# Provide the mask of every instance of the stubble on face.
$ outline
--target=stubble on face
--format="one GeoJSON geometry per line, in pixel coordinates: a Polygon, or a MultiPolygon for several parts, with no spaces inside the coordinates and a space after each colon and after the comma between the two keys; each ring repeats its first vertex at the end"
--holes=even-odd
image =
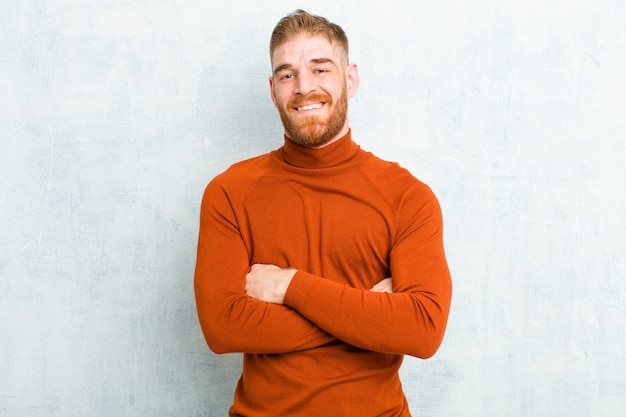
{"type": "Polygon", "coordinates": [[[344,84],[341,95],[335,103],[330,95],[322,94],[316,94],[291,100],[286,106],[277,105],[278,111],[283,124],[286,136],[294,142],[307,147],[319,147],[325,145],[337,136],[343,128],[347,119],[348,97],[347,92],[347,88],[344,84]],[[325,118],[318,116],[307,116],[297,118],[288,114],[301,104],[309,101],[323,101],[325,105],[330,107],[330,114],[325,118]]]}

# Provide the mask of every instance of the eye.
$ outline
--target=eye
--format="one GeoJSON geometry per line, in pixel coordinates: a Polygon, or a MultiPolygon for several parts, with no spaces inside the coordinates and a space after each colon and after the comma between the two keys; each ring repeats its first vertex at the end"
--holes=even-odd
{"type": "Polygon", "coordinates": [[[294,74],[290,73],[287,73],[280,76],[280,80],[288,80],[294,78],[294,74]]]}
{"type": "Polygon", "coordinates": [[[316,68],[315,73],[320,74],[325,73],[328,71],[325,69],[317,69],[316,68]]]}

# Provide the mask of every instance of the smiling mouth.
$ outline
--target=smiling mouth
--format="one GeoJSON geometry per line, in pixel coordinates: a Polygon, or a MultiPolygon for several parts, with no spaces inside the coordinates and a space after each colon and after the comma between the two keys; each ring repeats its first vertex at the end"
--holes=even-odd
{"type": "Polygon", "coordinates": [[[324,104],[324,103],[319,102],[321,103],[316,103],[310,104],[303,106],[299,106],[294,108],[298,111],[308,111],[322,108],[324,104]]]}

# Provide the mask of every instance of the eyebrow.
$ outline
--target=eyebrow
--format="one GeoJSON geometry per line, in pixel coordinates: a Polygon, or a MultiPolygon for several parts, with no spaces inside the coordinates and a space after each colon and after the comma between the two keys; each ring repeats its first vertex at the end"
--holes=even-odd
{"type": "MultiPolygon", "coordinates": [[[[337,65],[332,59],[328,58],[315,58],[310,60],[311,65],[312,64],[330,64],[334,66],[335,67],[337,67],[337,65]]],[[[286,63],[281,65],[280,65],[273,70],[274,74],[276,74],[282,71],[287,70],[293,68],[293,65],[286,63]]]]}
{"type": "Polygon", "coordinates": [[[333,65],[333,66],[337,66],[333,60],[329,58],[316,58],[318,59],[313,59],[312,58],[311,63],[318,64],[322,64],[329,63],[333,65]]]}

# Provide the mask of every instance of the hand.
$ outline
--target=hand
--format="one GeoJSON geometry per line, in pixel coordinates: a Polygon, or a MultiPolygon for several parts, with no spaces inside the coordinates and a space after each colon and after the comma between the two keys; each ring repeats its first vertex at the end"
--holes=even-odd
{"type": "Polygon", "coordinates": [[[393,291],[392,282],[392,278],[386,278],[374,285],[370,290],[373,292],[379,292],[384,293],[382,292],[392,293],[393,291]]]}
{"type": "Polygon", "coordinates": [[[281,268],[275,265],[263,264],[253,264],[246,276],[246,282],[245,291],[251,297],[259,301],[277,304],[283,304],[285,294],[290,283],[297,270],[292,268],[281,268]]]}

